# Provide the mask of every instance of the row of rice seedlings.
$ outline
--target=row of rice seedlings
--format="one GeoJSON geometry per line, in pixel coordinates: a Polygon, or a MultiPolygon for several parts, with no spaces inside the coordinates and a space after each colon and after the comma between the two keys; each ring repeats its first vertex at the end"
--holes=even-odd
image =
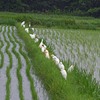
{"type": "Polygon", "coordinates": [[[10,100],[10,86],[11,80],[10,71],[12,67],[12,56],[8,49],[9,49],[10,45],[10,44],[7,40],[5,34],[6,34],[10,31],[7,32],[7,28],[9,27],[4,27],[6,28],[6,32],[3,33],[4,39],[7,44],[6,49],[6,53],[8,54],[9,58],[9,64],[6,70],[7,81],[6,84],[6,96],[5,100],[10,100]]]}
{"type": "MultiPolygon", "coordinates": [[[[15,51],[16,46],[15,42],[14,42],[9,34],[8,33],[8,38],[11,40],[9,41],[13,43],[12,53],[13,52],[18,60],[18,66],[17,71],[16,71],[19,85],[18,87],[19,89],[19,95],[21,100],[24,100],[23,90],[22,83],[22,77],[20,71],[22,67],[21,60],[20,56],[19,55],[16,51],[16,49],[15,51]]],[[[10,30],[10,29],[9,28],[9,30],[10,30]]]]}
{"type": "MultiPolygon", "coordinates": [[[[28,79],[30,81],[30,89],[31,89],[32,97],[33,100],[37,100],[37,95],[34,87],[34,81],[30,73],[31,65],[29,60],[26,54],[24,51],[22,51],[22,44],[18,41],[18,39],[15,37],[15,35],[14,35],[14,30],[13,31],[12,35],[16,43],[18,43],[20,46],[19,50],[21,54],[22,54],[26,61],[26,64],[27,64],[26,72],[28,79]]],[[[13,28],[14,29],[14,28],[13,28]]]]}
{"type": "Polygon", "coordinates": [[[4,42],[3,44],[2,40],[0,40],[0,45],[1,43],[0,48],[1,60],[0,64],[0,68],[2,68],[4,63],[4,56],[2,50],[1,52],[1,48],[4,46],[4,42]]]}

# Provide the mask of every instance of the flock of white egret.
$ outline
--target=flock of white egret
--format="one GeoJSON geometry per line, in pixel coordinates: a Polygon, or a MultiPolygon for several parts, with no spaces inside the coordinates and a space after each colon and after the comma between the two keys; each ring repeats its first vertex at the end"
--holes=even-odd
{"type": "MultiPolygon", "coordinates": [[[[49,50],[48,52],[47,46],[43,43],[43,39],[42,39],[39,45],[40,50],[41,48],[41,53],[42,51],[45,55],[45,57],[49,59],[52,58],[52,59],[58,67],[59,68],[62,75],[65,80],[67,79],[67,72],[70,72],[74,70],[74,65],[71,65],[66,72],[64,64],[59,60],[59,59],[56,55],[52,54],[50,56],[49,50]]],[[[25,30],[28,34],[29,32],[29,28],[31,28],[32,31],[33,31],[33,34],[29,34],[32,40],[33,38],[35,42],[35,43],[39,42],[39,38],[38,37],[34,32],[34,28],[32,28],[31,27],[31,26],[30,22],[28,26],[30,26],[28,28],[24,27],[27,25],[25,25],[25,21],[24,20],[21,24],[22,27],[26,29],[25,30]]]]}

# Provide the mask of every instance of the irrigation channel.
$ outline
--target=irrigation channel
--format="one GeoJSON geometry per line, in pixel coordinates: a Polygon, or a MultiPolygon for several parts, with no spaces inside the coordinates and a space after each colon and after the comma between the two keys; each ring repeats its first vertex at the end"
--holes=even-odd
{"type": "Polygon", "coordinates": [[[52,47],[53,51],[59,59],[63,61],[68,63],[68,61],[70,65],[72,64],[76,64],[76,65],[79,69],[79,70],[83,71],[83,68],[87,73],[92,73],[93,80],[94,79],[96,79],[96,81],[99,85],[100,83],[100,36],[99,31],[87,30],[76,30],[68,29],[64,30],[58,29],[51,29],[39,28],[35,28],[35,30],[34,32],[40,37],[38,38],[43,38],[46,42],[48,46],[52,47]]]}
{"type": "Polygon", "coordinates": [[[24,44],[25,45],[21,39],[17,36],[17,31],[16,27],[12,26],[0,26],[0,59],[0,100],[36,100],[34,94],[35,96],[34,91],[36,91],[36,93],[38,100],[48,100],[49,98],[47,93],[38,77],[32,72],[35,72],[31,70],[32,67],[31,62],[27,55],[27,53],[24,48],[24,44]]]}

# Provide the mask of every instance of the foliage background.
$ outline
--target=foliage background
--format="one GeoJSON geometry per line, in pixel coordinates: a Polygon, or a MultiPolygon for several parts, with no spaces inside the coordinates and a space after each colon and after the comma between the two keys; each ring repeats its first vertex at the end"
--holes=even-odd
{"type": "Polygon", "coordinates": [[[39,12],[52,13],[60,14],[62,13],[67,14],[78,15],[85,16],[83,15],[88,16],[100,17],[100,0],[0,0],[0,11],[4,11],[19,12],[36,12],[41,13],[39,12]]]}

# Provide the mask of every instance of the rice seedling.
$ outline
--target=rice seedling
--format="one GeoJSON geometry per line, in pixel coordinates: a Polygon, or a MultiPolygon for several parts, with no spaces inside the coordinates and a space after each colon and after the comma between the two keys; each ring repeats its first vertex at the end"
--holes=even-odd
{"type": "MultiPolygon", "coordinates": [[[[23,90],[22,85],[22,77],[20,73],[21,67],[22,67],[21,60],[20,56],[19,55],[16,51],[16,49],[15,51],[16,46],[15,42],[11,39],[10,35],[8,33],[8,36],[10,40],[11,43],[12,41],[13,45],[12,52],[13,52],[18,60],[18,66],[17,71],[16,71],[19,85],[18,87],[19,89],[19,95],[21,100],[24,100],[23,90]]],[[[10,30],[10,29],[9,28],[9,30],[10,30]]]]}
{"type": "MultiPolygon", "coordinates": [[[[2,68],[4,63],[4,56],[1,50],[0,50],[1,59],[0,60],[1,60],[0,63],[0,68],[2,68]]],[[[2,49],[2,48],[4,45],[1,39],[0,42],[0,49],[2,49]]]]}
{"type": "MultiPolygon", "coordinates": [[[[5,98],[6,100],[10,100],[10,83],[11,83],[11,76],[10,76],[10,71],[12,67],[12,56],[9,50],[8,50],[10,46],[10,43],[7,40],[5,35],[5,33],[3,33],[4,39],[7,44],[7,46],[6,46],[6,51],[8,55],[10,60],[9,60],[9,64],[6,70],[7,82],[6,82],[6,98],[5,98]]],[[[7,30],[6,30],[7,31],[7,30]]],[[[7,32],[6,33],[7,33],[7,32]]]]}

